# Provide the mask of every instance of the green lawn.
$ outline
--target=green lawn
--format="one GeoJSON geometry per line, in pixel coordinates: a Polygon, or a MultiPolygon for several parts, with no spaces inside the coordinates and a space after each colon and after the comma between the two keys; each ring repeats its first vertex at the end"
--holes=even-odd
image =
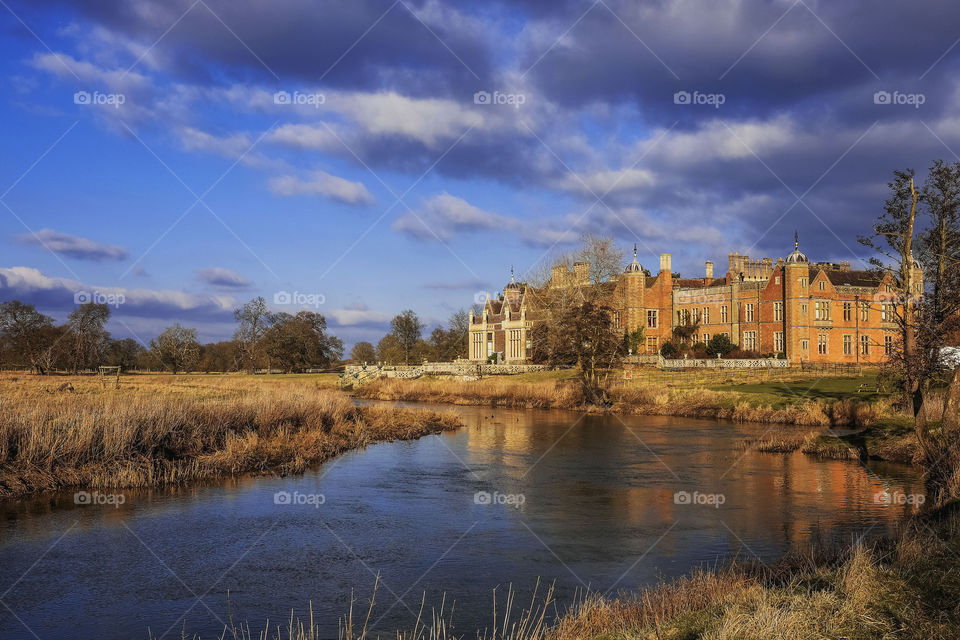
{"type": "Polygon", "coordinates": [[[731,391],[748,395],[751,401],[776,407],[788,405],[800,400],[812,399],[837,400],[852,398],[866,402],[874,401],[887,394],[876,392],[877,384],[877,375],[873,373],[852,377],[816,377],[798,380],[712,386],[708,388],[719,391],[731,391]],[[862,384],[865,391],[858,392],[862,384]]]}

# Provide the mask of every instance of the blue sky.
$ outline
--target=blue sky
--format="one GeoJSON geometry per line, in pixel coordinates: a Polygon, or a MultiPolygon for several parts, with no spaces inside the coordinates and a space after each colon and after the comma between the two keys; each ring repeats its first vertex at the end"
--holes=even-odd
{"type": "Polygon", "coordinates": [[[6,1],[0,9],[0,67],[8,85],[0,100],[3,141],[0,164],[0,300],[18,298],[62,319],[80,292],[122,295],[110,326],[114,334],[148,340],[173,321],[198,328],[203,340],[227,339],[233,331],[232,308],[259,294],[290,312],[301,306],[280,303],[284,291],[326,315],[334,332],[348,342],[380,339],[392,314],[411,307],[433,324],[473,302],[476,293],[501,289],[513,264],[521,277],[571,248],[582,233],[611,234],[627,249],[637,242],[643,264],[657,265],[656,253],[671,252],[676,271],[699,276],[707,259],[724,266],[729,250],[776,258],[791,250],[794,228],[811,257],[861,263],[868,255],[855,241],[881,209],[891,170],[910,166],[922,173],[936,157],[953,161],[960,146],[957,81],[960,6],[946,1],[899,2],[791,0],[441,2],[434,0],[239,3],[226,0],[6,1]]]}

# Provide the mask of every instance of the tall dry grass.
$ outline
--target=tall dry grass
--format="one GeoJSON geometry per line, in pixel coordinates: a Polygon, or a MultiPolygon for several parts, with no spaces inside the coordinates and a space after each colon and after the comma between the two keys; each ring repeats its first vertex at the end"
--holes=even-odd
{"type": "Polygon", "coordinates": [[[355,406],[346,394],[303,384],[263,385],[247,379],[175,380],[142,382],[115,390],[104,390],[89,380],[76,379],[75,391],[56,391],[54,384],[62,380],[0,378],[0,498],[65,487],[131,488],[180,483],[211,477],[250,472],[289,474],[303,472],[307,467],[349,450],[382,440],[409,439],[458,426],[456,417],[435,412],[355,406]]]}
{"type": "MultiPolygon", "coordinates": [[[[784,408],[757,406],[743,400],[740,394],[695,387],[691,388],[637,384],[613,389],[609,392],[610,411],[623,414],[664,415],[688,417],[728,419],[740,422],[775,423],[808,426],[867,426],[879,417],[893,414],[893,409],[886,400],[870,403],[847,399],[836,401],[800,400],[784,408]]],[[[358,388],[352,393],[361,398],[469,405],[484,405],[517,408],[565,409],[583,411],[600,410],[588,402],[576,383],[568,381],[549,380],[532,382],[514,381],[507,378],[487,378],[479,381],[385,379],[375,380],[358,388]]]]}

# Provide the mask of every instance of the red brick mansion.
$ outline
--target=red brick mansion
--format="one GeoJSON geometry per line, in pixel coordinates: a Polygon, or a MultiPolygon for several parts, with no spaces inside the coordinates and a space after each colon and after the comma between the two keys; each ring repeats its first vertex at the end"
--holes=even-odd
{"type": "MultiPolygon", "coordinates": [[[[654,354],[672,337],[675,326],[697,325],[694,341],[706,342],[716,334],[725,334],[742,349],[764,354],[783,353],[792,362],[881,363],[893,349],[897,338],[891,276],[879,277],[875,271],[852,270],[849,263],[813,263],[796,247],[786,258],[751,260],[748,256],[730,253],[728,271],[721,277],[714,277],[714,263],[707,261],[703,278],[673,278],[670,254],[661,254],[658,274],[648,276],[635,257],[624,273],[606,283],[591,286],[589,262],[574,263],[572,271],[565,266],[554,266],[547,288],[605,286],[610,289],[607,304],[613,311],[614,324],[626,333],[642,327],[644,331],[643,353],[654,354]]],[[[470,314],[469,358],[480,362],[497,352],[506,363],[528,363],[530,344],[529,333],[540,316],[533,289],[512,279],[499,298],[487,300],[480,314],[470,314]]],[[[922,292],[922,274],[917,264],[915,273],[916,293],[922,292]]]]}

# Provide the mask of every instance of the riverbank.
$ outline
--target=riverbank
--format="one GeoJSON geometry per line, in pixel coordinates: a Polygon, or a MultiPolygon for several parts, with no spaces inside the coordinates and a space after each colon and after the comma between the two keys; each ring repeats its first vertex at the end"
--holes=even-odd
{"type": "MultiPolygon", "coordinates": [[[[605,409],[618,414],[653,415],[723,419],[741,422],[773,423],[803,426],[821,426],[866,427],[881,418],[893,417],[895,413],[888,398],[872,396],[864,400],[849,396],[819,397],[786,391],[778,402],[769,402],[763,394],[737,392],[735,385],[719,390],[698,386],[677,386],[634,383],[615,386],[608,394],[610,406],[605,409]]],[[[573,380],[559,378],[518,376],[468,381],[423,378],[414,380],[396,379],[374,380],[352,391],[357,398],[517,408],[565,409],[590,412],[603,410],[588,401],[573,380]]],[[[820,380],[813,380],[812,388],[820,380]]]]}
{"type": "Polygon", "coordinates": [[[68,489],[123,489],[175,484],[244,473],[293,475],[346,451],[383,441],[413,439],[461,426],[458,417],[434,411],[355,406],[348,395],[299,381],[266,385],[250,377],[205,378],[166,376],[123,378],[120,389],[104,388],[95,377],[39,377],[6,375],[0,378],[0,498],[17,497],[41,491],[68,489]]]}
{"type": "MultiPolygon", "coordinates": [[[[916,515],[904,521],[895,535],[841,549],[816,547],[790,556],[772,565],[738,560],[719,569],[697,569],[684,578],[612,598],[589,593],[551,623],[544,614],[554,608],[551,589],[533,601],[516,604],[509,590],[492,605],[496,632],[459,634],[451,631],[452,623],[442,612],[421,611],[421,619],[412,624],[412,630],[397,630],[397,640],[455,640],[475,637],[485,640],[796,640],[897,638],[923,640],[952,640],[960,636],[960,509],[954,504],[935,512],[916,515]]],[[[310,640],[320,636],[310,620],[296,621],[291,617],[290,622],[261,633],[253,632],[248,624],[228,631],[235,640],[273,639],[310,640]]],[[[341,626],[343,640],[361,640],[370,636],[364,624],[377,614],[375,591],[368,604],[348,611],[341,626]]]]}

